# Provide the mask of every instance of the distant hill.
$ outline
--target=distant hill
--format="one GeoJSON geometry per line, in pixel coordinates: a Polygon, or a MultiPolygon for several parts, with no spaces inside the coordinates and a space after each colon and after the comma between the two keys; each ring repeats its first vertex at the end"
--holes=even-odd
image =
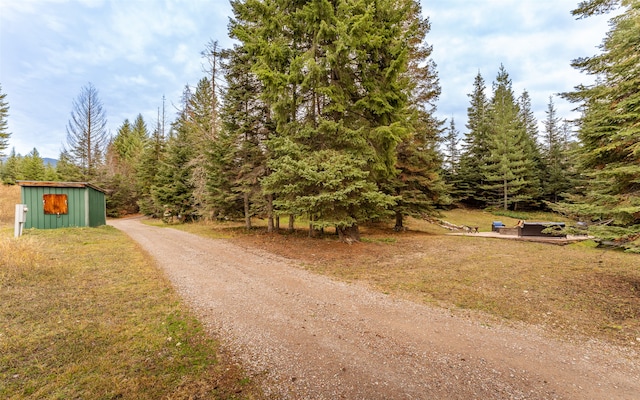
{"type": "Polygon", "coordinates": [[[57,165],[58,160],[50,158],[43,158],[43,161],[46,166],[48,164],[55,168],[57,165]]]}
{"type": "MultiPolygon", "coordinates": [[[[55,168],[57,165],[58,160],[50,158],[43,158],[43,163],[46,165],[50,165],[55,168]]],[[[8,157],[2,157],[1,156],[0,161],[4,162],[6,161],[8,157]]]]}

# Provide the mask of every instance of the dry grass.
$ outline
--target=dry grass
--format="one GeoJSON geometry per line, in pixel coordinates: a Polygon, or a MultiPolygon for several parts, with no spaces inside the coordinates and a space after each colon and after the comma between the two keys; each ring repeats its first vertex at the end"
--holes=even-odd
{"type": "Polygon", "coordinates": [[[0,184],[0,227],[4,224],[8,224],[12,226],[14,222],[15,215],[15,204],[20,204],[20,187],[16,185],[12,186],[0,184]]]}
{"type": "Polygon", "coordinates": [[[260,391],[232,360],[220,353],[218,345],[183,304],[149,259],[127,237],[111,227],[49,230],[30,230],[20,239],[0,237],[0,369],[0,399],[78,398],[125,399],[262,398],[260,391]]]}
{"type": "MultiPolygon", "coordinates": [[[[551,335],[569,340],[598,339],[624,346],[640,346],[640,260],[637,255],[595,248],[592,242],[563,246],[467,236],[447,236],[447,230],[423,221],[409,220],[410,232],[394,233],[390,224],[363,227],[363,242],[351,245],[340,243],[331,234],[319,239],[308,239],[302,229],[294,234],[266,234],[262,228],[243,233],[238,228],[218,227],[214,225],[185,225],[180,228],[198,233],[208,230],[211,237],[230,236],[235,242],[245,246],[257,247],[300,261],[305,268],[343,280],[363,282],[382,292],[455,310],[477,310],[489,321],[518,322],[539,325],[551,335]]],[[[458,224],[472,225],[473,221],[486,230],[490,230],[492,220],[500,220],[508,225],[517,223],[517,219],[469,210],[455,210],[443,214],[442,219],[458,224]]],[[[536,217],[527,214],[528,219],[560,220],[553,215],[540,214],[536,217]]]]}

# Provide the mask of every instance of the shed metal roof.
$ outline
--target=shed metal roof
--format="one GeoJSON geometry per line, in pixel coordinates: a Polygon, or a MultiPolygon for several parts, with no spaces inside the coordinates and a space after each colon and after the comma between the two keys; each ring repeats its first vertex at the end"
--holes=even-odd
{"type": "Polygon", "coordinates": [[[101,188],[97,186],[87,182],[67,182],[45,181],[28,181],[20,180],[16,182],[21,186],[28,187],[46,187],[69,188],[83,188],[88,187],[96,190],[106,194],[107,193],[106,189],[101,188]]]}

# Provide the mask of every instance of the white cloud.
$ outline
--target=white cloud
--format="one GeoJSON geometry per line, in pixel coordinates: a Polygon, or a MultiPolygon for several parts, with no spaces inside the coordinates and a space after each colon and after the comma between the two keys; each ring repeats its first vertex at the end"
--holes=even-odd
{"type": "Polygon", "coordinates": [[[191,54],[191,49],[185,43],[180,43],[175,49],[174,54],[171,60],[176,63],[185,63],[194,58],[194,54],[191,54]]]}
{"type": "Polygon", "coordinates": [[[129,89],[133,86],[149,86],[150,84],[149,80],[145,77],[139,74],[135,76],[115,76],[114,79],[118,85],[122,85],[121,87],[129,89]]]}
{"type": "MultiPolygon", "coordinates": [[[[491,86],[502,62],[511,77],[516,95],[520,95],[525,89],[529,92],[537,118],[542,121],[550,95],[572,90],[574,86],[582,82],[590,82],[591,78],[572,68],[570,64],[574,58],[596,54],[598,46],[608,30],[606,22],[610,16],[577,21],[569,14],[578,2],[568,1],[497,0],[487,1],[467,1],[463,0],[437,1],[423,0],[423,14],[429,16],[433,27],[426,40],[434,46],[433,58],[437,64],[442,90],[441,100],[438,105],[440,115],[447,118],[454,116],[460,131],[465,132],[466,110],[469,105],[468,93],[472,92],[474,79],[479,70],[486,81],[487,95],[491,96],[491,86]]],[[[574,106],[561,99],[554,97],[560,116],[575,117],[571,110],[574,106]]]]}
{"type": "Polygon", "coordinates": [[[166,78],[172,80],[176,79],[176,77],[174,73],[168,68],[162,65],[157,65],[152,68],[152,73],[155,77],[162,78],[166,78]]]}

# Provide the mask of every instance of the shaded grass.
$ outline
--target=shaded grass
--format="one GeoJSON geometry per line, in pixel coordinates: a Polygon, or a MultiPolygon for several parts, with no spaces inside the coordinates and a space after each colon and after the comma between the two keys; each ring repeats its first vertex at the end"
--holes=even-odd
{"type": "Polygon", "coordinates": [[[0,237],[0,330],[0,399],[81,398],[90,399],[235,398],[261,398],[260,391],[233,361],[220,352],[218,344],[208,335],[143,252],[124,235],[113,228],[107,226],[99,228],[76,228],[52,230],[30,230],[20,239],[0,237]]]}

